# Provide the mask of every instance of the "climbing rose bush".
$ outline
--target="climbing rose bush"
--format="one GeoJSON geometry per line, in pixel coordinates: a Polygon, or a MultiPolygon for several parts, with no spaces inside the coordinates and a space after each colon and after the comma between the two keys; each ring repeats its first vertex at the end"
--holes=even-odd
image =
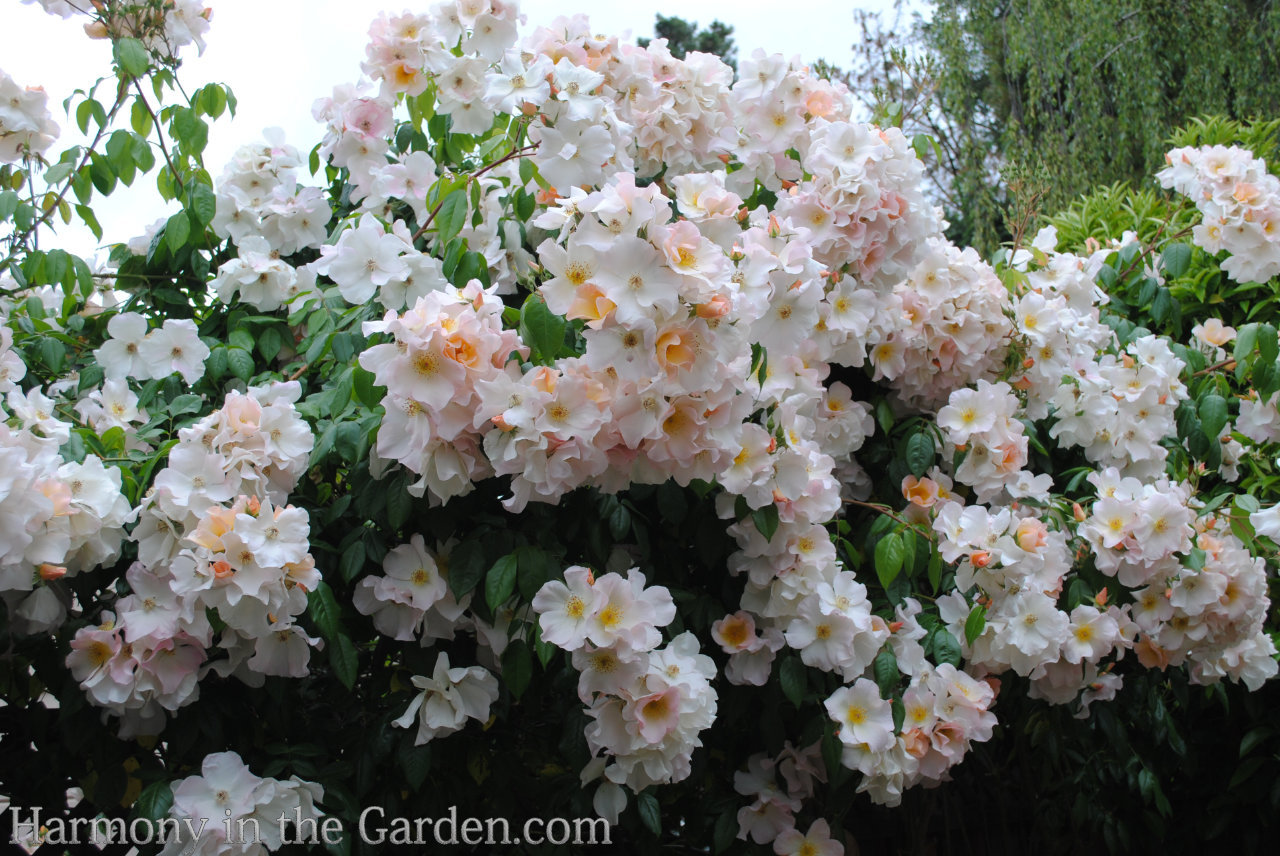
{"type": "MultiPolygon", "coordinates": [[[[728,849],[736,838],[783,853],[844,853],[864,800],[894,807],[913,786],[936,787],[997,729],[1002,694],[1018,692],[1087,717],[1139,669],[1185,669],[1193,683],[1240,682],[1254,691],[1277,673],[1269,600],[1280,506],[1235,490],[1240,461],[1276,457],[1277,331],[1261,323],[1237,332],[1208,317],[1185,343],[1114,321],[1102,285],[1141,263],[1178,277],[1191,246],[1171,237],[1158,257],[1123,234],[1083,255],[1060,251],[1053,227],[990,261],[947,242],[943,217],[922,192],[923,163],[901,131],[852,121],[852,93],[791,60],[756,52],[735,75],[719,58],[593,35],[582,15],[524,29],[516,3],[485,0],[376,19],[359,80],[315,101],[319,143],[307,155],[272,129],[212,176],[201,159],[211,120],[235,105],[226,88],[176,89],[179,49],[202,42],[208,11],[190,3],[40,4],[113,41],[115,101],[77,92],[68,103],[93,142],[49,160],[55,127],[44,96],[0,76],[4,295],[0,347],[0,566],[7,709],[19,712],[5,752],[41,763],[34,780],[0,779],[14,800],[54,805],[72,783],[100,810],[156,817],[204,811],[214,781],[232,782],[236,816],[265,818],[281,807],[346,819],[346,849],[367,848],[350,832],[365,805],[424,813],[467,796],[501,808],[485,780],[521,782],[551,809],[598,814],[631,833],[728,849]],[[158,166],[157,190],[179,210],[93,262],[50,247],[57,217],[103,234],[89,203],[158,166]]],[[[1176,149],[1158,179],[1189,197],[1204,219],[1192,236],[1234,279],[1274,277],[1276,179],[1246,150],[1176,149]]],[[[209,854],[240,846],[213,836],[194,842],[209,854]]]]}

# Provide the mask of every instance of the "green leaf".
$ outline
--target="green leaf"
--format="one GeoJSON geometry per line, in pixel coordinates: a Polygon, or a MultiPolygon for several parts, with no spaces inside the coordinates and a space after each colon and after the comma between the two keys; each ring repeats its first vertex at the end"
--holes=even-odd
{"type": "Polygon", "coordinates": [[[1277,371],[1277,364],[1259,359],[1253,367],[1252,384],[1259,394],[1260,400],[1267,401],[1280,385],[1280,375],[1277,371]]]}
{"type": "Polygon", "coordinates": [[[737,819],[736,812],[727,809],[719,815],[716,822],[713,835],[714,853],[718,855],[727,851],[735,842],[740,827],[737,819]]]}
{"type": "Polygon", "coordinates": [[[257,341],[258,350],[267,362],[273,361],[279,354],[283,346],[283,337],[278,328],[268,327],[259,334],[257,341]]]}
{"type": "Polygon", "coordinates": [[[1233,351],[1234,359],[1243,366],[1253,353],[1256,347],[1258,335],[1258,324],[1252,323],[1243,326],[1238,330],[1233,351]]]}
{"type": "Polygon", "coordinates": [[[1257,332],[1257,342],[1260,360],[1268,365],[1274,363],[1280,353],[1280,344],[1277,340],[1277,328],[1268,322],[1258,325],[1257,332]]]}
{"type": "Polygon", "coordinates": [[[166,780],[161,780],[152,783],[142,790],[132,806],[132,810],[135,817],[156,821],[167,816],[173,802],[173,790],[170,782],[166,780]]]}
{"type": "Polygon", "coordinates": [[[0,193],[0,220],[8,219],[15,213],[21,201],[17,193],[12,190],[6,190],[0,193]]]}
{"type": "Polygon", "coordinates": [[[428,775],[431,767],[431,748],[428,744],[417,746],[406,746],[397,753],[397,762],[405,775],[406,781],[414,792],[420,790],[428,775]]]}
{"type": "Polygon", "coordinates": [[[1266,725],[1256,727],[1249,731],[1241,741],[1239,751],[1239,757],[1242,759],[1248,755],[1256,748],[1267,740],[1273,735],[1274,731],[1271,727],[1266,725]]]}
{"type": "Polygon", "coordinates": [[[927,569],[927,575],[932,591],[936,593],[939,589],[941,583],[943,568],[943,561],[940,553],[933,549],[930,554],[927,569]]]}
{"type": "Polygon", "coordinates": [[[882,586],[887,590],[901,571],[904,558],[904,548],[901,535],[895,532],[882,537],[876,546],[874,555],[875,569],[882,586]]]}
{"type": "Polygon", "coordinates": [[[829,717],[824,719],[824,731],[821,743],[821,751],[829,785],[837,786],[848,777],[849,771],[842,765],[843,749],[843,743],[835,734],[834,724],[829,717]]]}
{"type": "Polygon", "coordinates": [[[800,707],[807,688],[807,669],[798,657],[791,656],[783,659],[779,667],[779,680],[782,691],[791,703],[798,708],[800,707]]]}
{"type": "Polygon", "coordinates": [[[911,474],[918,478],[923,476],[934,463],[936,449],[933,435],[927,430],[922,430],[911,436],[907,442],[905,452],[905,461],[911,474]]]}
{"type": "Polygon", "coordinates": [[[353,334],[348,331],[343,331],[334,334],[331,344],[332,353],[335,360],[341,363],[348,363],[356,353],[356,347],[353,334]]]}
{"type": "Polygon", "coordinates": [[[170,252],[176,254],[186,243],[191,233],[190,221],[185,212],[181,211],[170,217],[165,226],[165,239],[170,252]]]}
{"type": "MultiPolygon", "coordinates": [[[[86,299],[91,296],[95,288],[95,282],[93,273],[87,264],[81,259],[75,256],[73,264],[80,294],[86,299]]],[[[71,323],[70,318],[68,323],[71,323]]]]}
{"type": "Polygon", "coordinates": [[[385,394],[385,387],[377,386],[374,374],[356,364],[352,371],[352,377],[355,395],[362,404],[371,409],[380,405],[385,394]]]}
{"type": "Polygon", "coordinates": [[[752,363],[751,376],[755,377],[759,383],[763,385],[766,381],[769,375],[768,364],[768,356],[767,349],[757,343],[752,345],[752,363]]]}
{"type": "Polygon", "coordinates": [[[228,370],[228,365],[227,348],[223,347],[217,347],[212,349],[210,355],[206,361],[206,372],[212,380],[219,380],[228,370]]]}
{"type": "Polygon", "coordinates": [[[227,338],[230,345],[250,352],[254,349],[255,343],[253,335],[246,329],[242,326],[244,322],[243,316],[237,316],[231,320],[231,325],[234,329],[229,332],[227,338]]]}
{"type": "Polygon", "coordinates": [[[93,112],[93,105],[95,102],[91,99],[87,99],[78,105],[75,116],[77,124],[82,133],[87,135],[89,122],[93,112]]]}
{"type": "Polygon", "coordinates": [[[1228,791],[1233,791],[1252,777],[1269,759],[1265,758],[1252,758],[1238,766],[1228,785],[1228,791]]]}
{"type": "Polygon", "coordinates": [[[534,180],[536,173],[536,168],[534,162],[528,158],[521,158],[519,161],[519,174],[522,185],[527,185],[534,180]]]}
{"type": "Polygon", "coordinates": [[[171,416],[177,416],[189,413],[194,413],[199,412],[202,407],[203,403],[201,396],[194,394],[184,394],[175,398],[170,404],[168,409],[171,416]]]}
{"type": "Polygon", "coordinates": [[[322,636],[331,642],[343,633],[340,608],[330,587],[327,582],[321,580],[317,585],[316,589],[308,594],[308,611],[322,636]]]}
{"type": "Polygon", "coordinates": [[[893,427],[895,420],[892,409],[888,402],[882,399],[875,406],[874,413],[876,420],[883,432],[887,434],[893,427]]]}
{"type": "Polygon", "coordinates": [[[1160,283],[1154,278],[1149,276],[1142,279],[1136,299],[1137,304],[1141,306],[1149,305],[1155,297],[1160,283]]]}
{"type": "Polygon", "coordinates": [[[471,280],[479,280],[482,284],[487,286],[488,274],[488,268],[484,256],[477,252],[469,251],[464,253],[458,265],[451,276],[451,282],[458,287],[465,287],[471,280]]]}
{"type": "Polygon", "coordinates": [[[535,209],[536,199],[534,195],[527,192],[519,187],[514,194],[514,210],[517,218],[521,221],[528,221],[532,216],[535,209]]]}
{"type": "Polygon", "coordinates": [[[515,639],[510,641],[502,657],[502,678],[512,696],[518,700],[529,686],[532,676],[532,656],[526,643],[521,639],[515,639]]]}
{"type": "Polygon", "coordinates": [[[79,391],[83,392],[90,389],[94,389],[103,382],[105,372],[99,363],[91,363],[81,370],[79,381],[79,391]]]}
{"type": "Polygon", "coordinates": [[[207,226],[212,220],[216,212],[216,198],[212,189],[207,185],[197,182],[191,190],[189,209],[200,226],[207,226]]]}
{"type": "Polygon", "coordinates": [[[198,100],[200,109],[205,113],[215,119],[221,115],[227,106],[227,96],[222,87],[216,84],[207,84],[200,92],[198,100]]]}
{"type": "Polygon", "coordinates": [[[1163,268],[1168,278],[1175,279],[1184,275],[1189,268],[1192,255],[1192,247],[1185,243],[1176,243],[1167,246],[1162,253],[1161,260],[1163,268]]]}
{"type": "Polygon", "coordinates": [[[483,563],[484,559],[482,546],[476,540],[466,540],[458,544],[447,558],[449,573],[449,585],[456,599],[460,600],[476,588],[485,571],[483,563]]]}
{"type": "Polygon", "coordinates": [[[549,363],[558,357],[563,347],[565,326],[564,319],[552,313],[541,296],[537,294],[531,294],[524,303],[521,312],[519,331],[524,342],[532,348],[533,354],[537,359],[549,363]]]}
{"type": "Polygon", "coordinates": [[[55,249],[48,252],[45,259],[44,276],[51,285],[62,281],[68,269],[69,260],[65,251],[55,249]]]}
{"type": "Polygon", "coordinates": [[[944,627],[938,627],[931,636],[932,647],[935,661],[940,664],[949,663],[954,666],[959,667],[962,655],[959,643],[951,633],[944,627]]]}
{"type": "Polygon", "coordinates": [[[1198,414],[1204,434],[1211,440],[1217,440],[1229,418],[1227,402],[1222,396],[1215,394],[1209,394],[1202,397],[1199,402],[1198,414]]]}
{"type": "Polygon", "coordinates": [[[876,682],[879,688],[881,696],[887,698],[891,697],[899,682],[900,670],[894,653],[891,648],[885,647],[876,657],[873,663],[873,668],[876,682]]]}
{"type": "Polygon", "coordinates": [[[538,591],[546,582],[559,574],[560,567],[553,557],[541,548],[525,546],[516,550],[518,567],[518,588],[521,598],[526,601],[532,601],[538,591]]]}
{"type": "MultiPolygon", "coordinates": [[[[360,446],[362,434],[359,424],[354,422],[342,422],[337,429],[334,441],[334,447],[345,461],[354,463],[360,458],[360,446]]],[[[335,413],[340,412],[335,407],[335,413]]]]}
{"type": "Polygon", "coordinates": [[[1161,287],[1157,291],[1156,296],[1151,305],[1150,312],[1153,319],[1160,324],[1167,324],[1172,322],[1179,310],[1178,305],[1168,288],[1161,287]]]}
{"type": "Polygon", "coordinates": [[[409,493],[405,485],[399,484],[389,491],[387,497],[387,513],[389,525],[394,529],[401,529],[407,522],[412,508],[413,498],[409,493]]]}
{"type": "Polygon", "coordinates": [[[481,209],[481,189],[480,182],[475,181],[470,183],[470,208],[474,213],[471,221],[473,228],[480,226],[481,218],[483,213],[481,209]]]}
{"type": "MultiPolygon", "coordinates": [[[[1234,497],[1233,504],[1238,508],[1248,514],[1258,513],[1261,509],[1261,505],[1257,497],[1247,494],[1239,494],[1234,497]]],[[[1206,512],[1202,511],[1199,513],[1203,514],[1206,512]]]]}
{"type": "Polygon", "coordinates": [[[913,531],[908,529],[901,533],[903,544],[903,569],[909,577],[913,577],[918,573],[917,560],[918,545],[923,539],[913,531]]]}
{"type": "Polygon", "coordinates": [[[255,367],[253,357],[248,351],[236,347],[226,348],[228,368],[238,378],[247,382],[253,375],[255,367]]]}
{"type": "Polygon", "coordinates": [[[1175,411],[1175,421],[1179,439],[1188,440],[1201,433],[1201,424],[1196,412],[1196,408],[1192,402],[1185,400],[1179,403],[1175,411]]]}
{"type": "Polygon", "coordinates": [[[630,511],[619,501],[615,501],[608,517],[608,524],[611,536],[618,541],[623,540],[631,527],[631,518],[630,511]]]}
{"type": "Polygon", "coordinates": [[[339,572],[343,580],[348,583],[355,579],[364,569],[367,553],[363,540],[357,539],[343,551],[339,563],[339,572]]]}
{"type": "Polygon", "coordinates": [[[541,665],[544,669],[559,650],[557,646],[543,641],[540,637],[540,628],[535,624],[535,632],[537,635],[537,639],[535,643],[535,652],[541,665]]]}
{"type": "Polygon", "coordinates": [[[447,243],[458,234],[465,222],[468,206],[466,192],[463,188],[455,188],[444,199],[434,221],[440,245],[447,243]]]}
{"type": "Polygon", "coordinates": [[[126,448],[127,439],[123,428],[119,426],[115,426],[102,433],[100,440],[104,451],[113,456],[122,454],[126,448]]]}
{"type": "Polygon", "coordinates": [[[64,460],[82,463],[88,454],[88,449],[84,435],[92,433],[85,429],[77,429],[72,431],[66,444],[61,447],[60,453],[64,460]]]}
{"type": "Polygon", "coordinates": [[[442,274],[452,282],[455,273],[460,261],[466,252],[467,242],[465,238],[454,238],[446,247],[442,257],[442,274]]]}
{"type": "Polygon", "coordinates": [[[66,347],[62,342],[52,337],[46,337],[41,339],[39,348],[42,361],[48,366],[52,373],[58,374],[62,371],[66,355],[66,347]]]}
{"type": "Polygon", "coordinates": [[[661,815],[659,803],[653,793],[647,790],[636,796],[637,809],[641,820],[645,827],[655,836],[659,836],[661,832],[661,815]]]}
{"type": "Polygon", "coordinates": [[[137,39],[127,37],[118,39],[113,43],[113,54],[116,64],[127,74],[133,77],[139,77],[146,73],[150,64],[150,58],[148,52],[142,42],[137,39]]]}
{"type": "Polygon", "coordinates": [[[358,653],[350,638],[344,633],[340,633],[335,639],[330,640],[329,653],[330,664],[335,674],[348,690],[353,689],[358,675],[358,653]]]}
{"type": "Polygon", "coordinates": [[[498,559],[490,569],[485,579],[485,599],[491,610],[495,611],[510,598],[514,591],[516,583],[518,570],[518,559],[516,553],[511,553],[498,559]]]}
{"type": "Polygon", "coordinates": [[[968,645],[972,645],[975,640],[981,636],[985,628],[985,623],[986,607],[980,604],[976,604],[971,610],[966,620],[964,627],[965,638],[968,645]]]}
{"type": "Polygon", "coordinates": [[[203,151],[208,139],[208,124],[198,117],[195,111],[188,108],[179,108],[174,111],[172,121],[172,129],[175,136],[186,151],[198,152],[203,151]]]}
{"type": "Polygon", "coordinates": [[[779,526],[780,521],[778,507],[771,503],[761,508],[752,511],[752,520],[759,532],[765,537],[767,541],[771,541],[779,526]]]}

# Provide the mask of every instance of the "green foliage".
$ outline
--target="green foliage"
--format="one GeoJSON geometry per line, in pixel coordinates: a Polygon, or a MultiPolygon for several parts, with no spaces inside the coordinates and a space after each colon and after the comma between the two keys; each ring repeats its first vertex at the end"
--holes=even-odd
{"type": "MultiPolygon", "coordinates": [[[[1100,281],[1111,300],[1109,310],[1140,326],[1184,340],[1192,323],[1210,317],[1219,317],[1226,325],[1239,328],[1251,322],[1274,317],[1277,289],[1274,283],[1236,283],[1221,272],[1217,259],[1191,243],[1191,231],[1201,218],[1191,201],[1156,189],[1137,189],[1124,182],[1097,189],[1075,200],[1059,213],[1046,219],[1058,230],[1059,249],[1086,254],[1099,243],[1128,231],[1136,235],[1132,257],[1120,252],[1110,259],[1100,281]]],[[[1164,147],[1235,145],[1248,148],[1276,169],[1280,130],[1279,120],[1241,122],[1220,117],[1195,118],[1164,141],[1164,147]]]]}
{"type": "Polygon", "coordinates": [[[996,179],[1012,164],[1053,166],[1038,212],[1057,211],[1096,186],[1125,182],[1142,188],[1163,161],[1167,130],[1197,115],[1216,114],[1239,120],[1272,114],[1280,100],[1280,6],[1254,0],[1207,3],[1151,0],[1125,5],[1106,0],[1010,2],[1003,0],[934,0],[931,11],[909,26],[901,22],[902,6],[890,24],[865,13],[850,80],[856,91],[874,93],[869,105],[880,120],[903,126],[908,133],[927,132],[939,145],[934,185],[945,202],[952,240],[990,252],[1015,232],[1007,211],[1014,201],[1008,187],[996,179]]]}

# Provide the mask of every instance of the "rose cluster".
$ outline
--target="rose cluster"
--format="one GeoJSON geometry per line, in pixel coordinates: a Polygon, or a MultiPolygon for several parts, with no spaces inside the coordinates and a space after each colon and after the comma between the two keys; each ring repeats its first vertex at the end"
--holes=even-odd
{"type": "Polygon", "coordinates": [[[1172,150],[1166,154],[1167,167],[1157,174],[1161,185],[1189,197],[1201,213],[1203,221],[1192,229],[1195,243],[1213,255],[1227,250],[1228,256],[1220,266],[1228,276],[1240,282],[1265,282],[1280,273],[1280,179],[1268,172],[1265,162],[1238,146],[1206,146],[1201,148],[1186,147],[1172,150]]]}
{"type": "Polygon", "coordinates": [[[674,637],[662,649],[660,628],[674,621],[676,609],[668,589],[660,586],[646,587],[645,576],[633,567],[625,577],[615,572],[598,577],[586,567],[574,566],[564,571],[564,582],[550,581],[542,586],[532,602],[544,640],[571,653],[574,666],[579,672],[578,693],[593,721],[586,727],[586,740],[594,758],[581,774],[584,784],[602,776],[605,780],[595,794],[596,811],[615,820],[627,801],[621,784],[637,793],[650,785],[681,780],[689,775],[692,752],[701,744],[699,733],[712,725],[716,716],[715,667],[710,658],[699,653],[698,638],[687,632],[674,637]]]}
{"type": "Polygon", "coordinates": [[[309,550],[310,523],[306,510],[286,504],[287,495],[303,472],[313,443],[312,434],[293,406],[301,391],[297,382],[251,388],[247,394],[230,393],[222,408],[179,432],[179,441],[136,514],[138,522],[131,534],[139,557],[125,575],[131,592],[102,613],[100,624],[80,629],[73,640],[67,665],[94,703],[120,716],[123,734],[155,734],[164,726],[166,711],[175,711],[198,697],[198,681],[210,669],[260,686],[265,675],[305,676],[311,647],[317,643],[294,620],[307,609],[306,595],[321,579],[309,550]],[[225,651],[224,658],[209,660],[210,648],[225,651]],[[209,616],[218,616],[217,630],[209,616]]]}

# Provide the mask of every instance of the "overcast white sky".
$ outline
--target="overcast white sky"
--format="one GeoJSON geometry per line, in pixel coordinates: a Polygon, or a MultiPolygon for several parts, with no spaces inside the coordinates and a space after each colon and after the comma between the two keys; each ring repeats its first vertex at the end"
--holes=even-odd
{"type": "MultiPolygon", "coordinates": [[[[215,179],[236,147],[259,138],[266,126],[284,127],[288,141],[305,153],[319,140],[320,130],[309,113],[313,102],[339,84],[358,80],[369,21],[380,11],[402,12],[405,6],[392,0],[207,0],[213,12],[205,53],[199,57],[191,47],[184,49],[181,77],[189,89],[214,80],[230,85],[240,103],[235,121],[219,120],[212,128],[205,162],[215,179]]],[[[587,11],[596,32],[652,36],[655,14],[677,15],[705,26],[717,18],[732,26],[740,58],[759,48],[812,61],[821,58],[838,65],[848,65],[856,32],[853,8],[889,9],[894,0],[637,0],[597,3],[582,0],[521,0],[528,27],[550,22],[554,17],[587,11]]],[[[110,69],[110,43],[88,40],[76,19],[63,20],[15,0],[0,0],[0,66],[22,86],[42,85],[49,94],[55,119],[63,127],[63,146],[79,142],[78,131],[62,111],[61,102],[77,88],[87,86],[110,69]]],[[[108,242],[128,239],[165,214],[150,175],[94,205],[108,242]]],[[[63,227],[59,244],[77,253],[90,254],[96,243],[87,230],[63,227]]],[[[412,7],[426,9],[430,2],[418,2],[412,7]]]]}

